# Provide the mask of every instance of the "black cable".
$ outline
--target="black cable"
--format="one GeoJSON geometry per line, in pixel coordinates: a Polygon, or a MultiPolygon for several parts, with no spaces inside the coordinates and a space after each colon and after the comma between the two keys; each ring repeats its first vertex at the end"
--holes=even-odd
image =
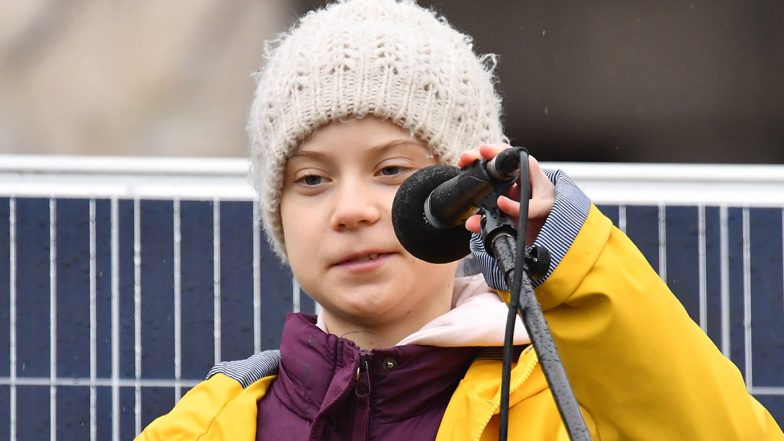
{"type": "Polygon", "coordinates": [[[528,271],[525,262],[525,241],[527,234],[527,221],[529,209],[530,189],[530,179],[528,153],[526,149],[520,149],[520,163],[519,168],[520,172],[518,184],[520,204],[518,215],[518,228],[516,244],[516,258],[513,276],[514,277],[512,289],[513,297],[518,297],[518,301],[514,301],[515,307],[520,307],[519,302],[522,286],[523,271],[528,271]]]}
{"type": "Polygon", "coordinates": [[[502,377],[499,428],[499,441],[506,441],[508,436],[508,422],[511,368],[513,352],[513,337],[519,303],[522,276],[525,269],[525,239],[527,232],[527,218],[530,194],[528,159],[528,152],[521,148],[519,156],[519,172],[518,188],[520,192],[520,205],[518,213],[518,228],[515,255],[515,264],[506,324],[503,351],[502,377]]]}
{"type": "Polygon", "coordinates": [[[502,356],[503,360],[502,373],[500,411],[499,428],[499,441],[507,441],[508,425],[509,403],[511,367],[513,352],[513,341],[514,329],[517,315],[516,312],[516,306],[511,305],[511,301],[516,303],[515,296],[511,296],[508,310],[504,341],[502,356]]]}

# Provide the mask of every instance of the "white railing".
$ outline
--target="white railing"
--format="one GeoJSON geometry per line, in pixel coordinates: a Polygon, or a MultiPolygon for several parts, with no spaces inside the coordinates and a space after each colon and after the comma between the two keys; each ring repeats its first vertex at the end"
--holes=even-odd
{"type": "MultiPolygon", "coordinates": [[[[20,156],[0,156],[0,195],[15,196],[112,198],[135,198],[226,199],[249,200],[255,198],[247,176],[248,162],[243,158],[171,158],[20,156]]],[[[595,202],[602,204],[659,205],[784,206],[784,165],[670,164],[628,163],[588,163],[550,162],[542,164],[546,167],[562,169],[568,173],[595,202]]]]}

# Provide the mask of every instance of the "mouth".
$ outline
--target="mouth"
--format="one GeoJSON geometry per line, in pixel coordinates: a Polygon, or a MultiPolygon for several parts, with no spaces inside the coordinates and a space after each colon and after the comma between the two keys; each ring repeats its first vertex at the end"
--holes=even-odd
{"type": "Polygon", "coordinates": [[[379,253],[370,253],[370,254],[363,256],[358,257],[349,259],[343,262],[344,263],[364,262],[368,261],[372,261],[378,259],[380,255],[379,253]]]}
{"type": "Polygon", "coordinates": [[[362,251],[364,252],[353,253],[338,259],[336,263],[332,266],[343,267],[366,267],[364,266],[373,267],[395,253],[378,251],[362,251]]]}

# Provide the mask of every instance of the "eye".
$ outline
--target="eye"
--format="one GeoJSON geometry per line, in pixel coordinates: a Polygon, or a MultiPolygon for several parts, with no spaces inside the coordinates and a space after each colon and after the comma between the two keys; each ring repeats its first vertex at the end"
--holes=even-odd
{"type": "Polygon", "coordinates": [[[386,176],[394,176],[399,174],[403,172],[404,171],[403,167],[397,166],[385,166],[387,167],[383,167],[380,171],[380,174],[386,176]]]}
{"type": "Polygon", "coordinates": [[[324,183],[324,177],[317,175],[307,175],[298,179],[297,182],[301,183],[307,186],[316,186],[324,183]]]}

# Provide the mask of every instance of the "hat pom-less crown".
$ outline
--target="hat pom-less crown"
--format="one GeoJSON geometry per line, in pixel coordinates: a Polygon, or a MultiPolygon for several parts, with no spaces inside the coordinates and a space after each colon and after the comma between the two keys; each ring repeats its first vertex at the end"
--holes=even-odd
{"type": "Polygon", "coordinates": [[[389,120],[408,130],[427,145],[442,163],[455,163],[460,152],[477,147],[481,144],[505,142],[500,121],[500,99],[495,91],[493,72],[495,61],[493,56],[476,57],[469,37],[456,31],[443,19],[410,1],[380,0],[350,0],[333,4],[305,15],[293,29],[275,42],[277,46],[268,48],[265,64],[256,76],[257,86],[249,117],[248,130],[251,146],[252,178],[260,199],[261,218],[270,243],[278,255],[285,260],[284,240],[279,210],[281,190],[286,161],[302,141],[316,129],[333,121],[370,115],[389,120]]]}

